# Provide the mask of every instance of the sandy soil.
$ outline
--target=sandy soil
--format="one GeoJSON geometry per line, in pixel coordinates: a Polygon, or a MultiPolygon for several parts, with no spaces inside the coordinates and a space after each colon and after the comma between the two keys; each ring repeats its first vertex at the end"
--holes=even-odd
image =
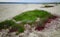
{"type": "Polygon", "coordinates": [[[52,4],[54,5],[54,7],[48,8],[40,8],[44,5],[42,4],[0,4],[0,22],[6,20],[6,19],[10,19],[15,16],[23,12],[24,11],[36,9],[45,10],[52,13],[53,14],[60,15],[60,4],[56,5],[52,4]]]}

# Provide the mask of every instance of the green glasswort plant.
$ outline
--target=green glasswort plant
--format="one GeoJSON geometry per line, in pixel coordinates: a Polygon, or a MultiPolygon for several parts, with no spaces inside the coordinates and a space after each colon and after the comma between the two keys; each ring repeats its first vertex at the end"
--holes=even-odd
{"type": "Polygon", "coordinates": [[[21,14],[18,15],[13,18],[14,19],[17,21],[27,22],[31,21],[29,22],[33,22],[38,18],[40,18],[44,20],[48,20],[46,19],[54,16],[50,13],[46,11],[42,10],[32,10],[30,11],[26,11],[21,14]]]}

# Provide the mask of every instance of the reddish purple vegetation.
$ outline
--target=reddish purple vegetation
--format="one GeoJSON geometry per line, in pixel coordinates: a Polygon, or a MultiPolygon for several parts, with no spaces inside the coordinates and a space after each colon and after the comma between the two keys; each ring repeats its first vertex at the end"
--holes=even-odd
{"type": "Polygon", "coordinates": [[[53,16],[52,18],[46,19],[48,20],[44,23],[47,24],[45,23],[50,23],[51,21],[56,19],[57,18],[59,17],[57,16],[53,16]]]}
{"type": "Polygon", "coordinates": [[[43,27],[38,26],[34,29],[40,31],[44,29],[44,27],[43,27]]]}
{"type": "Polygon", "coordinates": [[[49,19],[54,19],[58,18],[58,16],[54,16],[51,18],[49,19]]]}
{"type": "Polygon", "coordinates": [[[18,29],[13,29],[13,28],[8,31],[10,32],[16,32],[17,30],[18,29]]]}
{"type": "MultiPolygon", "coordinates": [[[[48,19],[45,23],[45,26],[47,22],[48,23],[49,23],[53,20],[59,17],[55,16],[52,16],[54,17],[48,19]]],[[[40,31],[44,29],[45,27],[46,26],[41,27],[42,26],[38,26],[34,29],[40,31]]]]}

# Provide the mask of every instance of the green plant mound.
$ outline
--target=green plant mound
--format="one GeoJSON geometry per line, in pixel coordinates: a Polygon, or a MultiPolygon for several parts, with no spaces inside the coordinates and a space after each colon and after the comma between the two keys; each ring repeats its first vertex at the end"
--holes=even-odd
{"type": "Polygon", "coordinates": [[[26,11],[21,14],[18,15],[13,18],[14,19],[17,21],[28,22],[33,22],[38,18],[42,18],[40,19],[46,20],[46,19],[51,17],[54,16],[50,13],[46,11],[42,10],[29,10],[31,11],[26,11]]]}

